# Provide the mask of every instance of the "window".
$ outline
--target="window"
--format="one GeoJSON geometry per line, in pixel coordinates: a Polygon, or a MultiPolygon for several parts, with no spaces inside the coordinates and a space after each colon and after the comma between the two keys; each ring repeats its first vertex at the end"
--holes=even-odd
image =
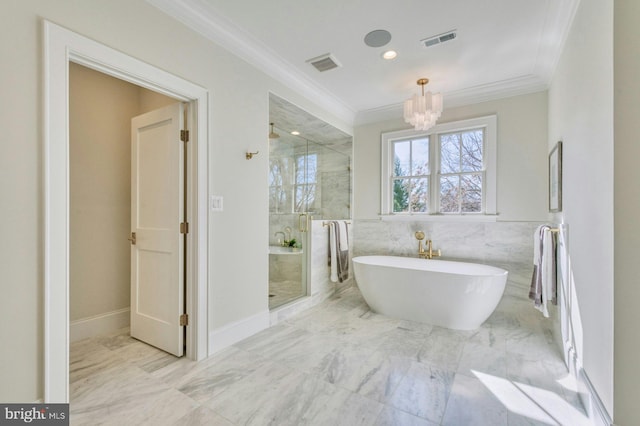
{"type": "Polygon", "coordinates": [[[316,202],[319,198],[318,171],[318,153],[306,153],[292,156],[271,156],[270,161],[269,180],[270,212],[286,214],[314,211],[316,207],[316,202]]]}
{"type": "Polygon", "coordinates": [[[317,154],[313,153],[296,156],[296,165],[294,190],[295,198],[295,212],[305,212],[314,211],[315,207],[317,183],[317,154]]]}
{"type": "Polygon", "coordinates": [[[425,132],[411,130],[383,133],[382,140],[382,215],[496,215],[496,116],[490,116],[438,125],[425,132]]]}
{"type": "Polygon", "coordinates": [[[393,157],[392,190],[392,212],[397,213],[406,213],[415,212],[424,213],[428,212],[429,204],[429,137],[422,138],[393,141],[392,146],[393,157]]]}
{"type": "Polygon", "coordinates": [[[483,163],[484,141],[484,129],[476,129],[466,131],[439,135],[440,170],[439,209],[440,213],[482,213],[482,198],[484,175],[483,163]]]}

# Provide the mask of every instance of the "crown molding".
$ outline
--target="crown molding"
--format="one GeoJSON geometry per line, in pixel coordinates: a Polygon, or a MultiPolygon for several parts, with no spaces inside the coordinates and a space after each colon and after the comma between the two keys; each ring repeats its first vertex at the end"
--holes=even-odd
{"type": "Polygon", "coordinates": [[[571,29],[573,21],[581,0],[567,0],[555,3],[549,2],[547,5],[547,12],[544,26],[541,32],[539,43],[539,48],[534,68],[534,73],[550,84],[564,49],[565,43],[571,29]]]}
{"type": "MultiPolygon", "coordinates": [[[[204,36],[286,86],[292,89],[331,113],[348,124],[359,125],[401,117],[403,107],[402,103],[384,106],[357,112],[338,97],[319,85],[312,79],[297,70],[295,66],[281,57],[266,45],[216,11],[212,5],[203,0],[145,0],[150,4],[204,36]]],[[[449,108],[472,104],[547,90],[553,77],[579,4],[581,0],[568,0],[553,5],[549,3],[544,27],[542,31],[536,61],[531,74],[455,91],[442,93],[445,99],[445,107],[449,108]]]]}
{"type": "Polygon", "coordinates": [[[319,106],[329,111],[339,119],[349,124],[354,123],[356,112],[336,96],[332,94],[299,71],[290,63],[282,58],[266,45],[232,22],[221,15],[208,3],[201,0],[146,0],[148,3],[234,54],[276,80],[304,96],[319,106]]]}
{"type": "MultiPolygon", "coordinates": [[[[523,76],[499,81],[472,87],[465,89],[453,91],[443,93],[444,105],[445,110],[451,108],[474,104],[538,92],[548,90],[549,84],[538,76],[532,75],[523,76]]],[[[403,111],[403,103],[398,103],[362,111],[357,113],[355,121],[355,126],[394,119],[402,119],[403,111]]]]}

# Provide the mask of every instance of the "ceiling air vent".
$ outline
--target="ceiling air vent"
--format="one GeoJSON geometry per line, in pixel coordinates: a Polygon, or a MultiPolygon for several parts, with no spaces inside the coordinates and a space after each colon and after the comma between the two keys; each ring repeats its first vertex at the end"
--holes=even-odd
{"type": "Polygon", "coordinates": [[[322,72],[330,70],[341,66],[337,60],[330,54],[326,54],[307,60],[306,62],[314,66],[318,71],[322,72]]]}
{"type": "Polygon", "coordinates": [[[448,32],[421,40],[421,42],[425,47],[429,47],[438,44],[446,42],[452,40],[456,38],[456,29],[448,32]]]}

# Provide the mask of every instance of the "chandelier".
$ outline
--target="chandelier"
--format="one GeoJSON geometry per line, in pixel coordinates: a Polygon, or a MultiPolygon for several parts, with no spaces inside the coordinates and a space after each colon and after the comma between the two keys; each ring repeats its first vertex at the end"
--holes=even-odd
{"type": "Polygon", "coordinates": [[[417,83],[422,89],[422,94],[413,96],[404,102],[404,118],[405,122],[412,124],[416,130],[426,130],[434,126],[437,120],[441,116],[443,109],[443,99],[440,93],[433,94],[430,92],[424,93],[424,86],[430,81],[426,78],[417,79],[417,83]]]}

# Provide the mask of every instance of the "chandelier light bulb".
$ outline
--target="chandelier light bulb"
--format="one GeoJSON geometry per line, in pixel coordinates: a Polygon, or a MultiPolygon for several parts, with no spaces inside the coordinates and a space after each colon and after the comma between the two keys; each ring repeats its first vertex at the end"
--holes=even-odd
{"type": "Polygon", "coordinates": [[[422,95],[415,95],[408,99],[404,103],[404,118],[405,122],[412,124],[416,130],[424,131],[434,126],[441,115],[443,110],[443,99],[440,93],[433,94],[430,92],[424,92],[424,87],[430,80],[423,78],[416,82],[421,87],[422,95]]]}

